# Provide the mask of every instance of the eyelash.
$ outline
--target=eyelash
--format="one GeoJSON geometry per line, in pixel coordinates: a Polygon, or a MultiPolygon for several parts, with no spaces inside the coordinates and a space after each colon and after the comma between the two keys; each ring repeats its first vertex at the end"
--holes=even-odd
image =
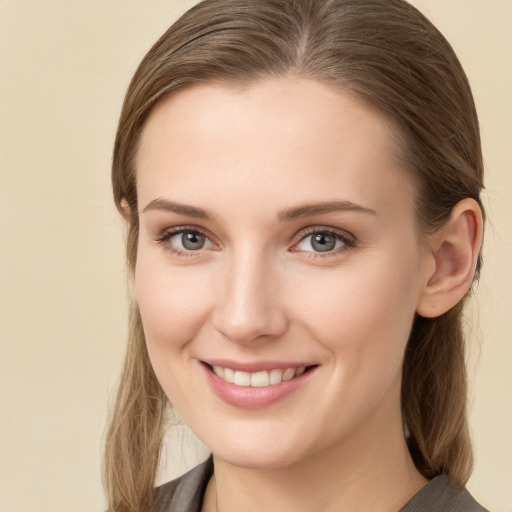
{"type": "Polygon", "coordinates": [[[181,227],[166,229],[156,240],[158,244],[165,245],[168,250],[173,253],[181,257],[193,257],[197,255],[197,253],[201,252],[201,249],[196,251],[190,250],[183,250],[178,248],[170,243],[170,239],[175,236],[181,234],[185,233],[189,233],[204,236],[208,240],[214,245],[211,241],[211,237],[203,231],[193,226],[179,226],[181,227]]]}
{"type": "MultiPolygon", "coordinates": [[[[344,231],[319,226],[307,229],[299,233],[299,239],[290,250],[292,252],[301,252],[306,253],[309,259],[326,258],[331,257],[352,249],[356,246],[356,238],[344,231]],[[342,247],[322,253],[314,251],[305,251],[294,248],[300,243],[313,234],[320,234],[333,237],[337,240],[342,242],[342,247]]],[[[215,245],[210,236],[202,230],[193,226],[179,226],[181,227],[167,229],[156,239],[157,243],[163,245],[174,254],[181,257],[193,257],[198,255],[203,249],[193,250],[182,250],[171,244],[169,241],[174,236],[185,233],[189,233],[204,236],[215,248],[215,245]]]]}
{"type": "Polygon", "coordinates": [[[299,241],[294,244],[295,247],[310,236],[316,234],[318,234],[330,236],[337,240],[341,241],[343,245],[336,249],[324,252],[325,253],[314,251],[302,251],[299,249],[290,249],[294,252],[302,252],[306,253],[309,259],[315,259],[332,257],[344,252],[348,251],[354,248],[356,244],[356,238],[344,231],[338,230],[331,228],[324,228],[319,226],[307,229],[299,234],[300,238],[299,241]]]}

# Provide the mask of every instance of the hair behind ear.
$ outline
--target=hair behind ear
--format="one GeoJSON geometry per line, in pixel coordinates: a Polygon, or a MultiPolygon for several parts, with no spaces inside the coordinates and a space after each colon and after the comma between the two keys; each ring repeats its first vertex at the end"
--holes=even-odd
{"type": "Polygon", "coordinates": [[[130,313],[130,331],[128,347],[114,408],[111,415],[106,438],[103,474],[104,484],[110,498],[108,512],[138,512],[151,510],[154,498],[154,483],[157,472],[164,433],[165,412],[168,402],[153,371],[147,352],[142,324],[137,304],[133,301],[130,313]]]}
{"type": "Polygon", "coordinates": [[[402,402],[404,421],[408,428],[410,436],[408,440],[411,454],[416,465],[425,476],[430,477],[443,473],[450,475],[457,483],[464,485],[470,476],[473,465],[473,460],[467,418],[467,383],[464,340],[461,322],[463,303],[461,302],[447,312],[437,318],[424,318],[418,315],[414,323],[409,343],[406,350],[403,369],[402,402]]]}
{"type": "Polygon", "coordinates": [[[467,417],[467,379],[465,361],[465,344],[462,323],[462,311],[475,275],[478,271],[483,233],[483,213],[478,203],[469,197],[458,202],[452,210],[448,220],[428,239],[429,274],[417,309],[417,314],[404,358],[402,392],[402,406],[405,423],[410,433],[409,446],[414,462],[425,476],[432,477],[440,473],[449,474],[458,484],[465,484],[472,470],[473,461],[467,417]]]}

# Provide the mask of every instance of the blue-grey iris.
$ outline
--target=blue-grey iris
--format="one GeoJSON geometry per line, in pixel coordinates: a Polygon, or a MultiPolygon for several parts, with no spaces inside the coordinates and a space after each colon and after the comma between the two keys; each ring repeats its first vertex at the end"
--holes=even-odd
{"type": "Polygon", "coordinates": [[[318,233],[311,237],[311,245],[315,251],[320,252],[326,252],[331,250],[335,248],[336,243],[336,239],[333,235],[326,233],[318,233]]]}
{"type": "Polygon", "coordinates": [[[200,233],[187,231],[182,233],[182,244],[185,249],[190,250],[197,250],[201,249],[205,245],[206,237],[200,233]]]}

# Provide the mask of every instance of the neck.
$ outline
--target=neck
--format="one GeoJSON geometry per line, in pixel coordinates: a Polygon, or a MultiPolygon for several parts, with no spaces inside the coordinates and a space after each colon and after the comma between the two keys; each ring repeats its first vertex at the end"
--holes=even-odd
{"type": "Polygon", "coordinates": [[[376,436],[372,428],[373,435],[365,435],[364,429],[358,429],[357,434],[322,453],[316,453],[308,458],[276,469],[262,469],[240,468],[214,457],[214,475],[208,487],[202,512],[232,512],[242,510],[246,512],[259,512],[270,509],[286,512],[330,512],[348,510],[379,512],[396,512],[428,482],[415,468],[403,437],[401,422],[397,425],[389,425],[376,436]]]}

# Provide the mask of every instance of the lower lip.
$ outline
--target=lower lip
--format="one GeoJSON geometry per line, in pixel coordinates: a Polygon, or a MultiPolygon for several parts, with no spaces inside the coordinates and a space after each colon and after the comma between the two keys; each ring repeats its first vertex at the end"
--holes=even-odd
{"type": "Polygon", "coordinates": [[[255,410],[267,407],[293,393],[300,387],[306,383],[315,371],[317,367],[310,368],[308,371],[290,380],[281,382],[280,384],[261,387],[239,386],[227,382],[219,377],[212,371],[208,365],[202,363],[201,365],[206,376],[208,382],[215,394],[225,402],[237,408],[255,410]]]}

